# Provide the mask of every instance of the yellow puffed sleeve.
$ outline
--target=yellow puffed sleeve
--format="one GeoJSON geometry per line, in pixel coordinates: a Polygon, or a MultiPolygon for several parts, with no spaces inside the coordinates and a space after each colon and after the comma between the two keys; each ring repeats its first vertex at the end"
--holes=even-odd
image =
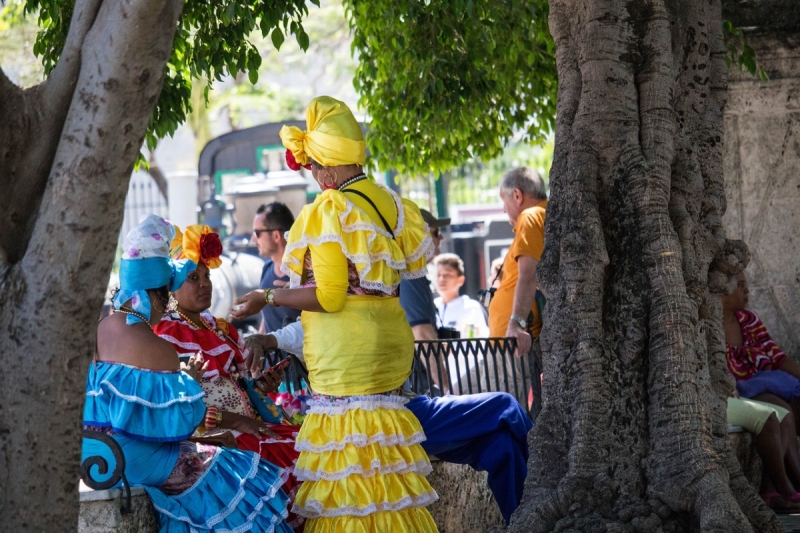
{"type": "Polygon", "coordinates": [[[395,236],[398,244],[406,253],[407,272],[402,276],[407,279],[412,278],[424,277],[427,273],[426,265],[433,255],[434,246],[429,229],[423,218],[417,205],[410,200],[402,198],[402,202],[404,214],[404,223],[400,232],[395,236]]]}
{"type": "MultiPolygon", "coordinates": [[[[362,288],[380,291],[390,296],[396,289],[402,278],[424,277],[426,264],[433,252],[433,243],[418,208],[411,202],[400,198],[391,190],[384,188],[394,199],[398,214],[394,238],[384,229],[379,221],[375,223],[363,210],[356,206],[339,190],[327,190],[320,194],[313,203],[304,207],[287,235],[287,243],[281,269],[290,277],[290,287],[298,287],[302,285],[305,254],[309,247],[330,243],[338,246],[343,256],[354,264],[359,276],[359,283],[362,288]]],[[[315,278],[319,281],[316,261],[312,258],[315,278]]],[[[322,255],[327,255],[330,247],[326,247],[322,255]]],[[[335,306],[332,300],[329,305],[335,306]]]]}
{"type": "Polygon", "coordinates": [[[348,287],[348,270],[347,259],[338,245],[333,242],[321,243],[323,244],[309,246],[316,284],[316,293],[318,301],[325,311],[331,313],[340,311],[344,305],[348,287]]]}

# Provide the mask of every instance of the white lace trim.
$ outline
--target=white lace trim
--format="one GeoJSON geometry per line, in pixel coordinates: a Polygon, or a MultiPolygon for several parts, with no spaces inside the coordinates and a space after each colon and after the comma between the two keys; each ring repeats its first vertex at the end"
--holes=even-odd
{"type": "Polygon", "coordinates": [[[428,266],[424,266],[418,270],[410,271],[404,271],[400,274],[402,279],[410,280],[419,278],[426,277],[428,272],[427,267],[428,266]]]}
{"type": "Polygon", "coordinates": [[[426,232],[425,236],[416,250],[406,257],[406,262],[415,262],[424,256],[429,260],[433,257],[435,247],[429,231],[426,227],[426,232]]]}
{"type": "Polygon", "coordinates": [[[372,503],[364,507],[348,506],[339,507],[331,509],[326,508],[317,500],[309,500],[302,506],[295,503],[292,509],[293,512],[307,518],[332,517],[343,516],[358,516],[362,517],[382,511],[399,511],[408,508],[417,508],[427,506],[438,500],[438,494],[434,491],[429,491],[416,497],[406,496],[395,502],[388,502],[372,503]]]}
{"type": "Polygon", "coordinates": [[[352,410],[357,409],[369,411],[373,411],[380,408],[384,409],[395,410],[405,409],[405,405],[409,400],[402,396],[370,395],[364,395],[335,400],[320,399],[310,400],[308,414],[342,415],[352,410]]]}
{"type": "Polygon", "coordinates": [[[320,454],[326,452],[343,450],[347,444],[351,444],[358,448],[362,448],[376,443],[383,447],[394,446],[410,446],[418,444],[426,440],[426,438],[423,432],[416,432],[407,438],[402,434],[385,435],[382,431],[371,436],[361,433],[354,433],[346,435],[341,441],[331,441],[319,446],[313,444],[309,441],[305,440],[296,441],[295,446],[295,450],[299,452],[310,452],[320,454]]]}
{"type": "Polygon", "coordinates": [[[354,474],[357,474],[364,478],[368,478],[373,477],[377,474],[385,475],[392,474],[397,474],[401,475],[413,472],[423,476],[427,476],[431,473],[432,469],[430,462],[425,458],[410,464],[403,460],[393,464],[387,465],[382,465],[379,459],[372,460],[369,468],[365,471],[361,465],[352,465],[342,470],[331,472],[323,470],[315,471],[296,467],[294,471],[295,477],[300,481],[318,481],[322,480],[333,481],[337,481],[348,477],[354,474]]]}
{"type": "MultiPolygon", "coordinates": [[[[176,403],[191,403],[205,396],[205,392],[202,391],[197,394],[192,396],[176,397],[162,403],[154,403],[134,395],[123,394],[117,389],[107,380],[100,381],[101,386],[105,385],[110,391],[120,398],[137,403],[150,408],[164,408],[176,403]]],[[[102,389],[86,391],[86,394],[92,396],[99,396],[104,394],[102,389]]]]}
{"type": "MultiPolygon", "coordinates": [[[[241,478],[238,491],[232,500],[225,508],[202,524],[195,524],[190,518],[177,516],[154,504],[155,509],[174,520],[185,522],[191,527],[206,530],[226,519],[238,505],[245,495],[245,483],[256,476],[260,459],[259,455],[253,454],[250,470],[241,478]]],[[[288,477],[288,472],[280,468],[276,481],[272,483],[267,493],[261,497],[259,502],[247,518],[246,523],[232,530],[215,529],[219,532],[242,533],[250,530],[254,526],[253,521],[260,512],[262,507],[270,500],[274,498],[288,477]]],[[[288,512],[285,508],[280,515],[274,515],[271,519],[271,525],[268,531],[273,531],[277,522],[286,518],[288,512]]],[[[201,478],[191,487],[185,491],[181,495],[187,494],[198,486],[200,480],[216,465],[212,463],[201,478]]],[[[215,463],[221,450],[218,450],[213,460],[215,463]]]]}

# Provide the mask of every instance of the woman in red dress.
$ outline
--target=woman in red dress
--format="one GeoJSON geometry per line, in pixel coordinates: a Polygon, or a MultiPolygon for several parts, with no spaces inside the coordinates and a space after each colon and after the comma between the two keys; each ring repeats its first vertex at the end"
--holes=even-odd
{"type": "MultiPolygon", "coordinates": [[[[259,395],[261,415],[246,391],[245,384],[247,348],[234,327],[223,319],[213,317],[207,310],[211,305],[212,285],[209,269],[219,267],[222,248],[218,235],[205,226],[188,226],[184,234],[178,234],[172,244],[171,251],[172,258],[189,258],[196,262],[198,268],[190,273],[182,287],[173,293],[172,308],[155,327],[155,332],[174,346],[179,356],[201,353],[205,363],[200,384],[206,395],[204,400],[208,408],[203,430],[222,429],[231,431],[235,437],[238,449],[253,451],[274,464],[292,471],[299,454],[294,448],[296,435],[301,427],[282,423],[281,411],[265,394],[259,395]]],[[[282,370],[260,375],[256,385],[264,392],[276,390],[281,381],[282,370]]],[[[292,502],[300,484],[292,473],[283,488],[292,502]]],[[[290,514],[286,522],[296,531],[302,530],[303,517],[290,514]]]]}

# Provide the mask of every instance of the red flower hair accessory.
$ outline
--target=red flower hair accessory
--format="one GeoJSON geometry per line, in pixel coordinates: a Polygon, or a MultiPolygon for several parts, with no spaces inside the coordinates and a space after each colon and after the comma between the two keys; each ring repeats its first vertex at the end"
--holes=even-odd
{"type": "Polygon", "coordinates": [[[174,259],[189,259],[193,261],[197,264],[204,263],[209,269],[218,268],[222,263],[220,257],[223,251],[223,247],[218,234],[212,231],[208,226],[200,225],[192,225],[187,227],[182,234],[176,227],[176,236],[171,245],[170,256],[174,259]]]}
{"type": "Polygon", "coordinates": [[[300,165],[297,161],[294,155],[291,150],[287,149],[285,156],[287,165],[291,170],[298,171],[302,168],[311,169],[311,164],[304,165],[300,165]]]}

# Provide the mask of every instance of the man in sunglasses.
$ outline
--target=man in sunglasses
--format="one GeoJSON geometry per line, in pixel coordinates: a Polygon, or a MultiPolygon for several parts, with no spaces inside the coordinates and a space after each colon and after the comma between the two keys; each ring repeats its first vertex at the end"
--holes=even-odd
{"type": "MultiPolygon", "coordinates": [[[[286,245],[284,234],[289,230],[294,222],[294,217],[290,210],[285,204],[278,202],[261,205],[258,209],[253,224],[253,232],[250,240],[257,245],[259,254],[265,261],[262,271],[259,289],[288,287],[289,278],[280,271],[282,259],[286,245]]],[[[261,312],[263,317],[261,332],[273,331],[281,328],[289,323],[296,321],[300,315],[300,311],[293,308],[265,306],[261,312]]]]}

